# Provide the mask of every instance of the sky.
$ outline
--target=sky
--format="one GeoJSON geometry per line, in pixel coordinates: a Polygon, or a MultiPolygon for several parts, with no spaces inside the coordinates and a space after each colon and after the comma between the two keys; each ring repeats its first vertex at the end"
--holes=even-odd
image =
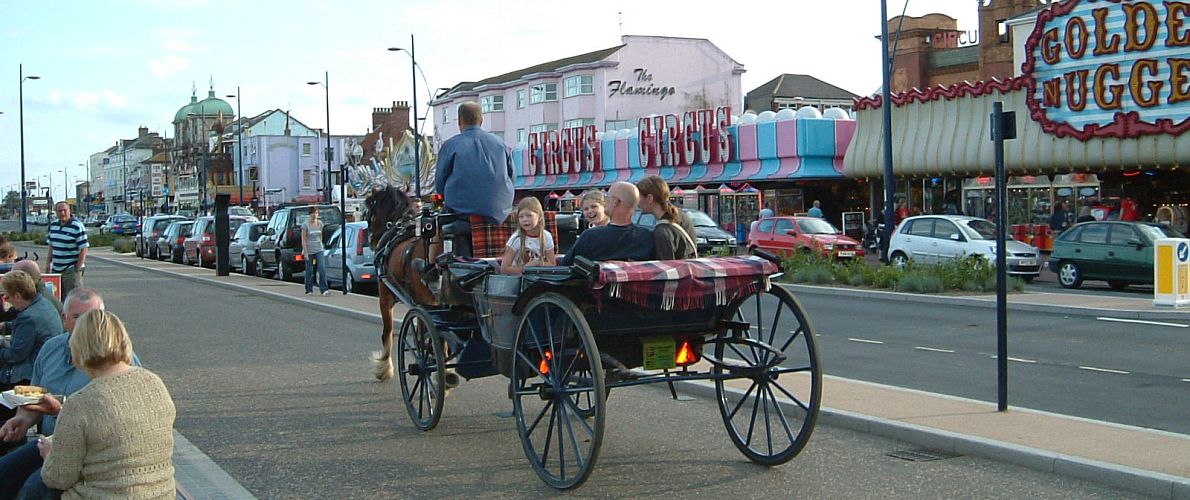
{"type": "MultiPolygon", "coordinates": [[[[0,190],[16,189],[20,181],[19,95],[21,74],[41,77],[23,82],[26,179],[53,186],[55,199],[62,199],[64,179],[71,185],[86,179],[85,168],[90,156],[136,135],[138,126],[173,137],[171,122],[177,110],[188,103],[193,85],[203,100],[213,80],[215,93],[235,107],[236,99],[223,97],[240,91],[243,115],[253,116],[270,109],[290,110],[294,117],[314,128],[326,127],[326,95],[323,87],[305,82],[328,80],[331,134],[365,134],[370,126],[372,108],[412,99],[411,61],[407,53],[386,51],[390,47],[409,48],[412,34],[418,63],[426,79],[418,78],[419,115],[424,116],[430,91],[465,81],[474,81],[544,62],[618,45],[623,34],[707,38],[745,67],[741,86],[746,92],[784,73],[808,74],[862,96],[880,87],[880,0],[798,0],[649,2],[622,0],[590,2],[522,0],[228,1],[206,0],[58,0],[52,1],[0,0],[0,147],[0,190]]],[[[941,13],[957,18],[959,30],[977,30],[977,0],[887,0],[889,16],[941,13]]]]}

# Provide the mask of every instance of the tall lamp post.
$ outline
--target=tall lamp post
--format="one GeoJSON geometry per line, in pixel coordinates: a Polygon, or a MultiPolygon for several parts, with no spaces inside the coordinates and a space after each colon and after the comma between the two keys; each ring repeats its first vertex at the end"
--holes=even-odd
{"type": "Polygon", "coordinates": [[[326,174],[324,178],[324,202],[330,203],[331,199],[331,187],[330,180],[332,151],[331,150],[331,139],[329,119],[329,72],[324,72],[324,80],[320,82],[316,81],[307,82],[308,85],[320,85],[324,88],[324,92],[326,101],[326,149],[323,150],[326,157],[326,174]]]}
{"type": "Polygon", "coordinates": [[[242,112],[240,96],[242,91],[238,85],[236,95],[228,95],[227,98],[235,97],[237,102],[237,113],[239,120],[239,124],[237,128],[237,139],[239,182],[239,204],[244,206],[244,197],[243,188],[244,184],[243,165],[242,132],[245,122],[242,112]]]}
{"type": "Polygon", "coordinates": [[[408,53],[411,59],[411,68],[413,99],[413,131],[415,142],[414,146],[415,160],[414,169],[415,195],[419,200],[422,196],[421,189],[420,162],[420,152],[421,140],[418,114],[417,91],[416,77],[418,68],[415,55],[415,43],[414,35],[410,35],[411,42],[408,50],[398,47],[391,47],[387,49],[394,52],[403,51],[408,53]]]}
{"type": "Polygon", "coordinates": [[[33,75],[27,76],[23,75],[23,63],[19,67],[19,128],[20,138],[21,196],[21,229],[22,233],[27,232],[27,193],[25,171],[24,139],[23,118],[23,84],[25,80],[36,80],[41,78],[33,75]]]}

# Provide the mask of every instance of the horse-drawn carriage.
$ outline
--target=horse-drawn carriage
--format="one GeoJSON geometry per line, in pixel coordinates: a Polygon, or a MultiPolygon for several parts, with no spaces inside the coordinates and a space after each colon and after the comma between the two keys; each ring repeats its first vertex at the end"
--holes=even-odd
{"type": "MultiPolygon", "coordinates": [[[[769,278],[781,271],[776,258],[753,255],[672,261],[598,263],[579,258],[572,267],[526,268],[521,276],[502,275],[495,260],[454,255],[465,237],[473,256],[491,255],[470,235],[485,232],[492,242],[491,228],[460,230],[454,216],[424,212],[392,221],[394,210],[378,209],[384,195],[369,200],[369,220],[378,236],[387,222],[390,229],[374,241],[386,255],[381,300],[389,294],[409,308],[397,334],[397,373],[405,405],[414,424],[421,430],[432,430],[440,420],[449,378],[456,374],[469,378],[501,374],[509,379],[508,392],[525,454],[541,480],[558,489],[576,488],[589,477],[598,455],[604,432],[608,390],[652,383],[668,383],[675,398],[674,381],[703,381],[714,384],[719,409],[730,439],[747,458],[762,465],[779,465],[795,457],[809,440],[820,407],[821,375],[812,325],[797,300],[785,288],[770,285],[769,278]],[[444,254],[429,262],[431,240],[443,241],[444,254]]],[[[378,378],[383,378],[392,338],[388,323],[378,378]]]]}

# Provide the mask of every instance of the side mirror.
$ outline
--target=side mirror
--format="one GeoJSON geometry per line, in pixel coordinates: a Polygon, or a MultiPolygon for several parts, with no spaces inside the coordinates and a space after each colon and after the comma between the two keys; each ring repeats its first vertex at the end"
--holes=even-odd
{"type": "Polygon", "coordinates": [[[1130,246],[1134,246],[1138,251],[1146,247],[1146,243],[1134,238],[1130,238],[1132,239],[1127,240],[1126,244],[1130,246]]]}
{"type": "Polygon", "coordinates": [[[796,230],[794,229],[789,229],[785,231],[785,234],[792,236],[796,236],[797,234],[796,230]]]}

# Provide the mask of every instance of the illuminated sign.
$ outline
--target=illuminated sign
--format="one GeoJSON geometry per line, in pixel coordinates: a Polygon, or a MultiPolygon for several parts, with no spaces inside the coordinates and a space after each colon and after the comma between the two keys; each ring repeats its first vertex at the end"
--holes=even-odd
{"type": "Polygon", "coordinates": [[[588,172],[593,172],[601,169],[600,144],[596,137],[597,130],[593,124],[587,126],[567,128],[560,131],[546,131],[529,134],[528,141],[529,158],[527,175],[551,175],[588,172]]]}
{"type": "Polygon", "coordinates": [[[729,128],[731,124],[731,107],[684,112],[680,120],[674,114],[640,118],[638,122],[639,144],[639,160],[642,167],[689,166],[698,163],[724,163],[732,161],[735,157],[729,128]]]}
{"type": "Polygon", "coordinates": [[[1072,136],[1082,141],[1092,137],[1134,137],[1151,134],[1180,134],[1190,126],[1190,2],[1166,1],[1101,2],[1080,0],[1065,0],[1039,13],[1036,27],[1026,44],[1027,57],[1022,69],[1032,79],[1027,100],[1032,116],[1046,132],[1062,137],[1072,136]]]}

